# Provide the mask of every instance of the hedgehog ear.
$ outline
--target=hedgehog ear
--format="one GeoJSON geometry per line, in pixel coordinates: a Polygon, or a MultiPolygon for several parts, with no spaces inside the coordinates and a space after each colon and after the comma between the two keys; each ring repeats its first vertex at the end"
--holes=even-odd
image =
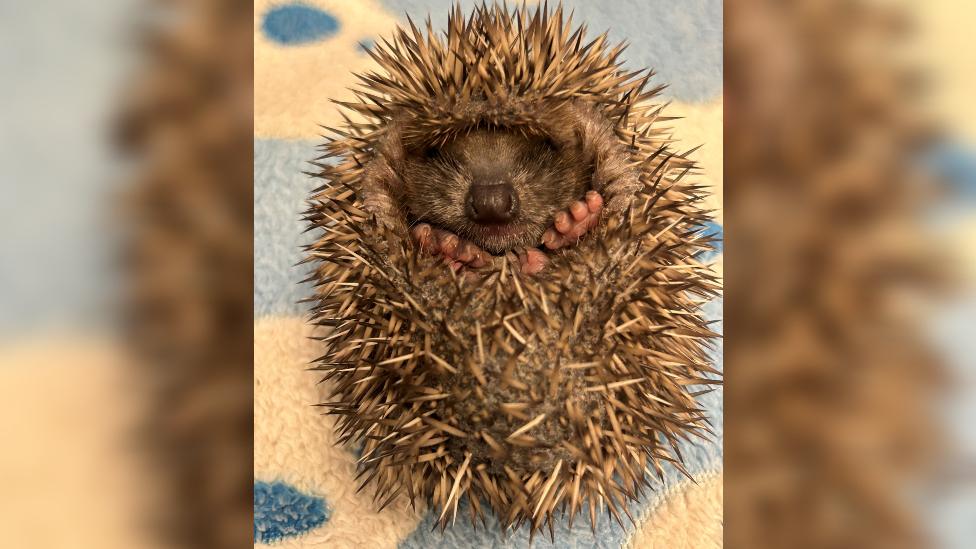
{"type": "Polygon", "coordinates": [[[385,163],[396,171],[401,170],[405,157],[405,148],[403,134],[399,123],[395,122],[390,122],[384,129],[382,137],[377,140],[374,151],[377,158],[381,158],[385,163]]]}
{"type": "Polygon", "coordinates": [[[398,123],[391,123],[385,128],[384,133],[376,142],[373,152],[373,157],[364,168],[360,184],[360,191],[363,207],[386,227],[394,228],[405,222],[401,208],[403,189],[403,180],[396,174],[400,173],[404,160],[404,147],[398,123]]]}
{"type": "Polygon", "coordinates": [[[591,105],[576,103],[571,106],[574,112],[570,119],[575,121],[574,131],[584,160],[591,167],[592,175],[591,188],[601,193],[607,202],[606,209],[612,212],[623,211],[639,188],[639,174],[628,161],[630,157],[625,146],[617,137],[611,122],[591,105]]]}

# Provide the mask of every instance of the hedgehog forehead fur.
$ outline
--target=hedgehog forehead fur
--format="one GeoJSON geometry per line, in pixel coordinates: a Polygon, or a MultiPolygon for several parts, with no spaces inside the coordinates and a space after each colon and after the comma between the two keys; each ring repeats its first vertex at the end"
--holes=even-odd
{"type": "Polygon", "coordinates": [[[316,164],[324,184],[314,192],[305,218],[319,236],[306,250],[315,289],[310,321],[328,330],[322,339],[327,348],[315,367],[331,384],[328,407],[342,441],[363,440],[364,449],[359,466],[364,485],[373,485],[377,504],[384,507],[400,495],[434,506],[442,527],[454,519],[461,496],[468,497],[473,521],[491,509],[506,528],[529,524],[533,534],[567,511],[572,519],[586,506],[593,524],[598,507],[606,507],[616,519],[649,483],[647,471],[662,476],[665,461],[682,471],[678,440],[708,436],[708,420],[694,398],[701,387],[719,383],[705,351],[712,336],[699,307],[720,290],[714,273],[696,258],[711,245],[704,231],[703,188],[691,182],[696,165],[669,147],[654,89],[646,89],[650,74],[623,71],[618,58],[624,47],[607,45],[606,34],[590,41],[564,17],[563,9],[481,7],[466,17],[456,5],[443,36],[410,24],[370,52],[382,70],[360,75],[359,101],[342,104],[366,119],[335,130],[316,164]],[[552,254],[545,272],[532,278],[520,275],[509,256],[470,276],[459,276],[437,259],[421,255],[408,235],[410,208],[403,201],[410,170],[407,150],[447,144],[472,130],[516,133],[575,144],[586,168],[583,187],[600,191],[606,203],[600,224],[576,245],[552,254]]]}

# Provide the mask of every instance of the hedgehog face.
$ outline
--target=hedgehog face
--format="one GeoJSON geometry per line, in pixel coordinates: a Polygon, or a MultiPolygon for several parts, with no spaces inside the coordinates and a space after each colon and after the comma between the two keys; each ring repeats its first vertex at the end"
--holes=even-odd
{"type": "Polygon", "coordinates": [[[579,199],[588,189],[589,182],[577,147],[572,144],[558,144],[546,137],[528,136],[516,131],[479,129],[459,136],[443,145],[408,151],[401,176],[404,184],[404,201],[411,223],[423,222],[452,232],[493,254],[501,254],[517,248],[538,246],[544,231],[552,224],[554,215],[571,201],[579,199]]]}

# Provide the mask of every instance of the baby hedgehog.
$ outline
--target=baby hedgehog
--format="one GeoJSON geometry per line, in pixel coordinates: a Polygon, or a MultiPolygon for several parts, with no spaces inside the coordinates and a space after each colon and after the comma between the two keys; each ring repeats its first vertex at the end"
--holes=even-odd
{"type": "Polygon", "coordinates": [[[678,441],[710,433],[708,420],[694,397],[720,381],[705,352],[713,336],[699,308],[720,291],[717,279],[700,257],[711,248],[702,187],[689,181],[697,169],[686,156],[670,149],[660,106],[649,103],[661,89],[645,89],[651,74],[621,70],[623,45],[609,46],[605,34],[592,41],[557,8],[482,6],[466,17],[456,5],[443,35],[411,24],[370,51],[381,71],[362,74],[356,102],[340,103],[354,113],[324,146],[315,175],[325,181],[310,198],[306,219],[318,237],[306,250],[313,284],[311,322],[322,328],[325,352],[315,366],[330,384],[326,403],[342,442],[362,441],[360,474],[382,508],[401,495],[433,507],[442,527],[453,521],[463,495],[473,522],[491,509],[504,528],[553,529],[555,517],[588,509],[591,525],[601,507],[617,518],[667,464],[682,470],[678,441]]]}

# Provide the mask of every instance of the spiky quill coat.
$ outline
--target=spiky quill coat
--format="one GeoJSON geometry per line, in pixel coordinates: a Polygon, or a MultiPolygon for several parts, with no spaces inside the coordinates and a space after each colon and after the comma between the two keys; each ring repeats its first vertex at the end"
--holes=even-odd
{"type": "Polygon", "coordinates": [[[659,107],[649,102],[661,89],[644,90],[651,74],[623,71],[618,59],[625,46],[609,47],[605,35],[586,43],[584,27],[574,29],[561,8],[515,9],[481,6],[468,18],[455,6],[443,36],[412,24],[369,52],[383,70],[360,75],[359,102],[342,103],[363,120],[335,130],[317,164],[325,183],[313,193],[306,218],[319,236],[306,250],[315,286],[311,322],[328,328],[325,353],[316,366],[332,384],[329,413],[336,415],[341,441],[364,441],[359,476],[374,487],[378,505],[384,506],[400,495],[433,505],[443,526],[454,520],[461,496],[468,496],[473,521],[490,507],[507,529],[528,522],[533,533],[567,509],[571,519],[588,506],[591,523],[604,505],[617,518],[666,461],[682,470],[678,439],[708,435],[708,420],[695,401],[696,391],[718,381],[704,351],[712,334],[698,307],[719,290],[714,274],[698,260],[711,244],[703,232],[702,188],[691,182],[695,164],[670,149],[659,107]],[[606,204],[601,224],[573,247],[554,254],[543,275],[522,277],[510,256],[473,275],[458,276],[438,259],[422,256],[409,238],[397,174],[406,149],[445,142],[472,127],[501,128],[576,140],[592,169],[592,188],[602,193],[606,204]]]}

